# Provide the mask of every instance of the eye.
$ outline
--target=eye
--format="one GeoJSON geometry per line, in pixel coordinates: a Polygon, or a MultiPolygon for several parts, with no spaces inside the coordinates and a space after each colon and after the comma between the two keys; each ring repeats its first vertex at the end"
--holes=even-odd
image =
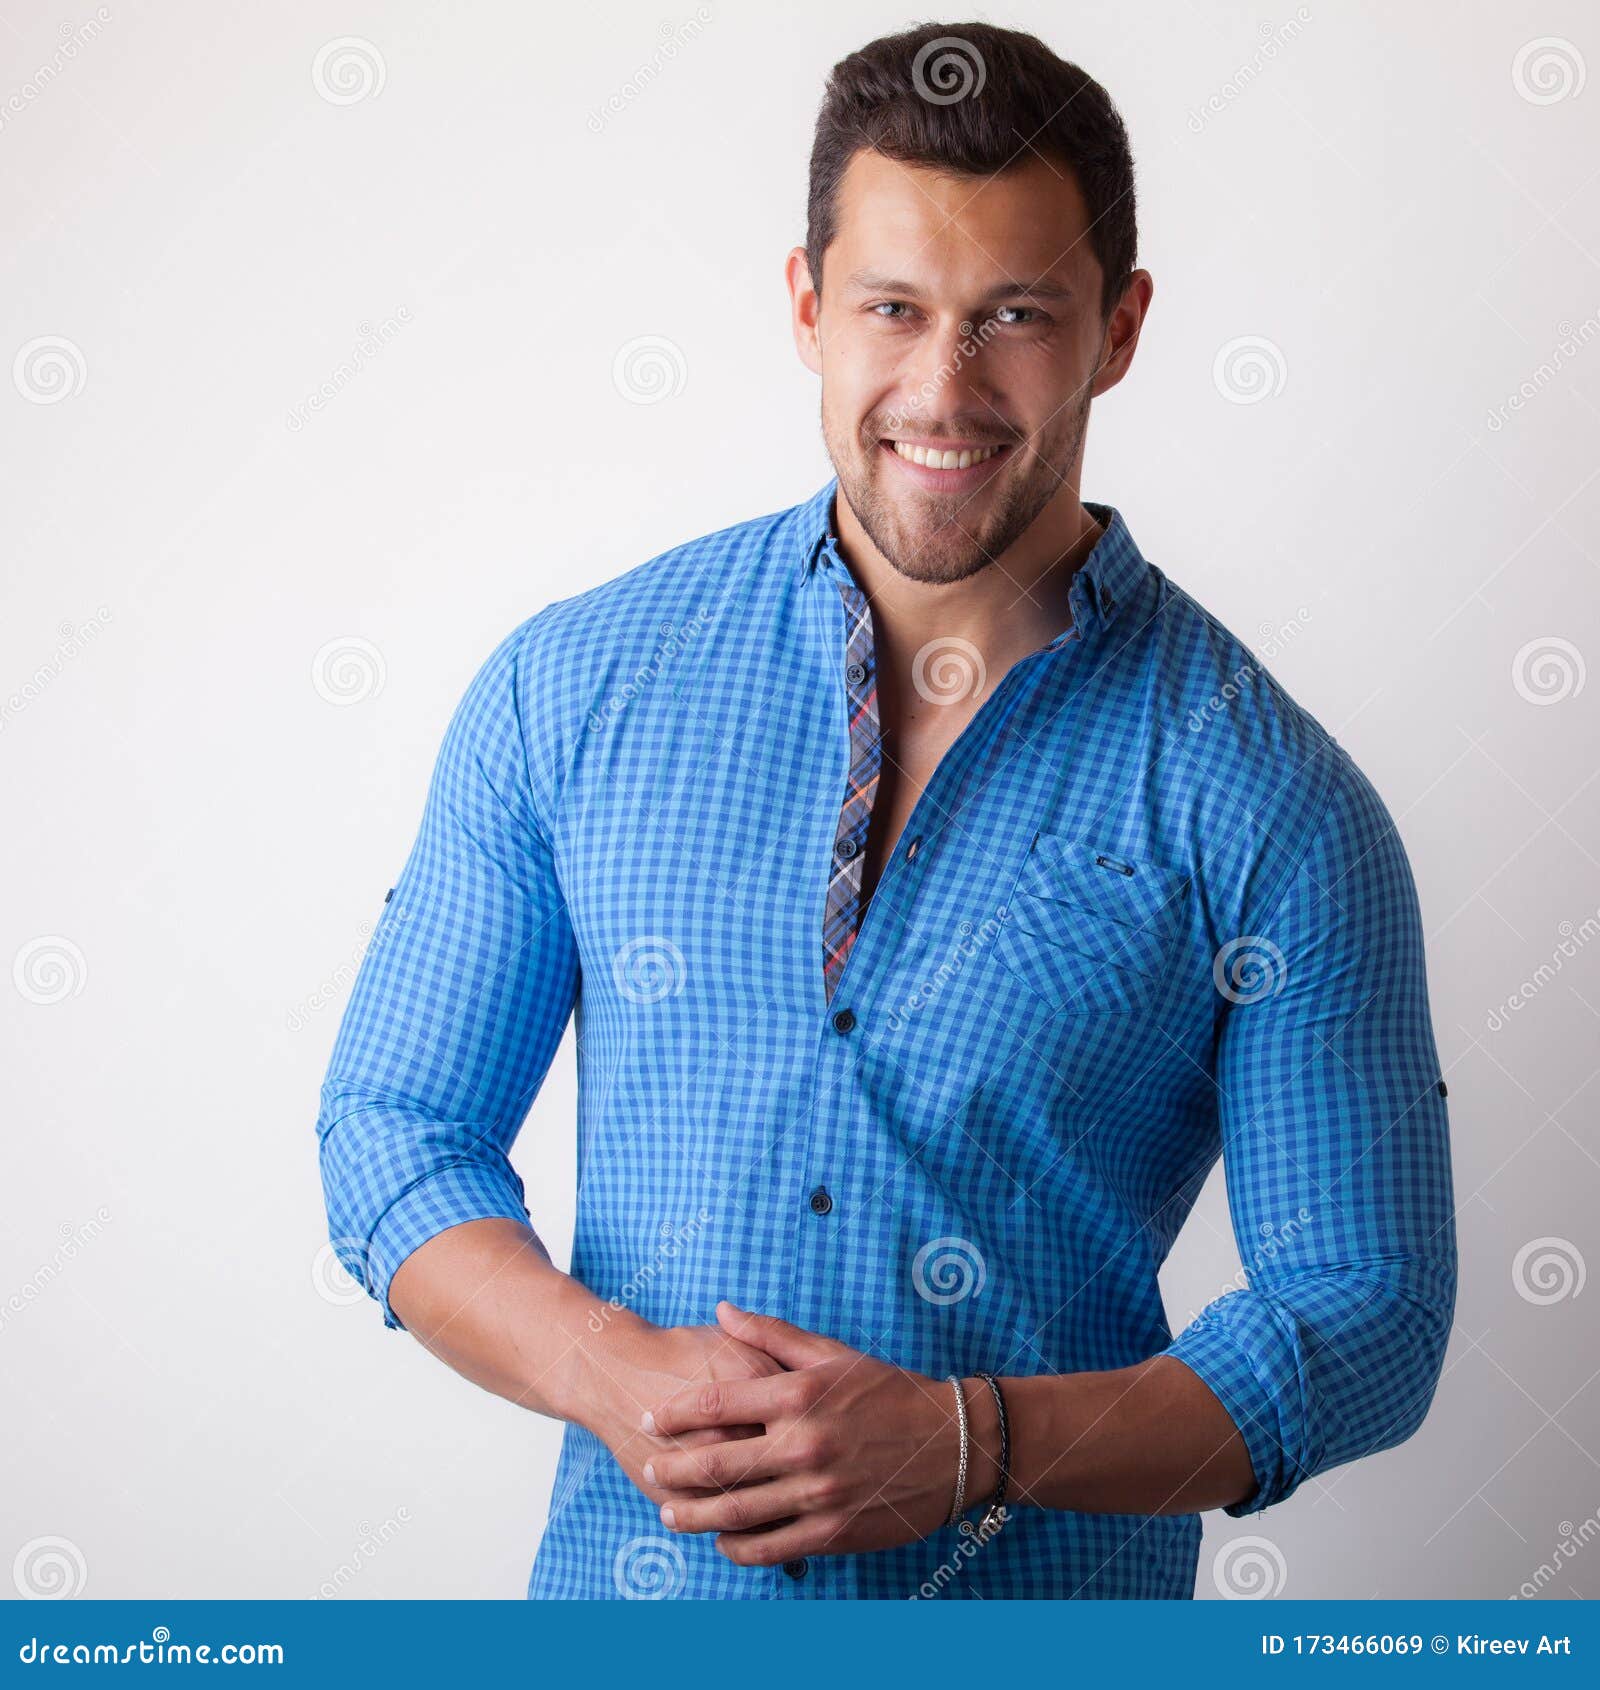
{"type": "Polygon", "coordinates": [[[1000,306],[995,313],[996,319],[1010,326],[1024,326],[1040,320],[1041,314],[1036,308],[1016,306],[1000,306]]]}
{"type": "Polygon", "coordinates": [[[904,302],[896,301],[885,301],[876,303],[869,308],[873,314],[879,315],[883,320],[890,321],[903,320],[904,314],[908,312],[909,308],[904,302]]]}

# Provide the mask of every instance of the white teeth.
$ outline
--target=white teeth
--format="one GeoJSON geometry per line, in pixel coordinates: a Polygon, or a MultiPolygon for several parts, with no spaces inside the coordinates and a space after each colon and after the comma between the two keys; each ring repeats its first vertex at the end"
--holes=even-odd
{"type": "Polygon", "coordinates": [[[985,462],[999,450],[997,445],[974,449],[950,450],[930,449],[896,440],[892,444],[897,454],[919,465],[942,469],[966,469],[985,462]]]}

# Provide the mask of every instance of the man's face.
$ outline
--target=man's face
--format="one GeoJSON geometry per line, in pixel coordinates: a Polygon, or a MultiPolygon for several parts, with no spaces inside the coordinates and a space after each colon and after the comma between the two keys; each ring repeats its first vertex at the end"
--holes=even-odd
{"type": "Polygon", "coordinates": [[[821,373],[823,436],[843,493],[876,548],[902,575],[924,582],[958,582],[1002,556],[1062,489],[1072,502],[1092,388],[1105,344],[1100,267],[1088,243],[1088,211],[1069,171],[1034,156],[996,177],[953,176],[863,150],[853,158],[839,192],[836,236],[826,250],[820,309],[804,302],[806,269],[790,265],[803,357],[821,373]]]}

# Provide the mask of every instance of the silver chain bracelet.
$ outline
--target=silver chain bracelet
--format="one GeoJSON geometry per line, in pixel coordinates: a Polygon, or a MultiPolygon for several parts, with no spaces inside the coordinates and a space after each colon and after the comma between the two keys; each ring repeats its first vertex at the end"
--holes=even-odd
{"type": "Polygon", "coordinates": [[[953,1374],[946,1377],[954,1388],[960,1439],[960,1446],[957,1477],[953,1503],[946,1524],[957,1524],[966,1510],[966,1488],[969,1452],[969,1431],[968,1416],[963,1387],[959,1375],[953,1374]]]}

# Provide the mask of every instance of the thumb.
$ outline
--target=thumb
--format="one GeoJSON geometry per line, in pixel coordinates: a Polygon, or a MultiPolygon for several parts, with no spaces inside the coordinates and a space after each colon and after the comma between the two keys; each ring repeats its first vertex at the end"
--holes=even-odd
{"type": "Polygon", "coordinates": [[[721,1326],[729,1335],[764,1351],[789,1369],[804,1368],[849,1353],[848,1346],[775,1317],[746,1311],[726,1300],[717,1303],[716,1313],[721,1326]]]}

